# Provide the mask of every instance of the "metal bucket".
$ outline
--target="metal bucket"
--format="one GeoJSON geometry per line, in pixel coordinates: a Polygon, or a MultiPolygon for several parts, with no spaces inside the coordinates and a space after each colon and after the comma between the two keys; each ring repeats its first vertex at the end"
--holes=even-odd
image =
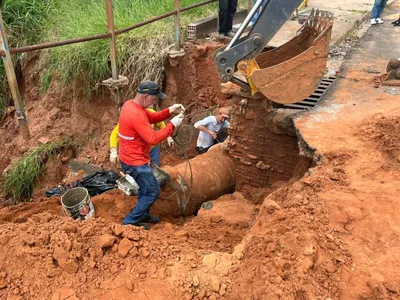
{"type": "Polygon", "coordinates": [[[270,100],[277,103],[285,104],[298,102],[306,98],[313,93],[320,83],[325,72],[333,23],[333,14],[325,11],[316,11],[312,10],[309,18],[300,30],[298,35],[279,47],[262,53],[250,60],[243,60],[238,63],[238,68],[248,80],[249,84],[252,88],[252,93],[259,91],[270,100]]]}
{"type": "Polygon", "coordinates": [[[86,220],[90,218],[95,216],[95,210],[89,195],[87,189],[81,187],[77,187],[68,191],[62,195],[61,199],[62,209],[65,215],[72,217],[74,219],[86,220]]]}

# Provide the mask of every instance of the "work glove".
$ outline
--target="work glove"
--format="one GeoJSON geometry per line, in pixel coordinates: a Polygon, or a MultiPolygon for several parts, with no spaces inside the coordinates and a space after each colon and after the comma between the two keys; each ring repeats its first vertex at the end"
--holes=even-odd
{"type": "Polygon", "coordinates": [[[119,160],[117,148],[111,148],[110,151],[110,159],[109,159],[112,164],[116,164],[118,161],[119,160]]]}
{"type": "Polygon", "coordinates": [[[168,146],[170,147],[174,146],[174,141],[172,137],[168,137],[167,140],[168,146]]]}
{"type": "Polygon", "coordinates": [[[185,111],[185,107],[181,104],[175,104],[169,107],[169,109],[170,114],[176,113],[175,114],[183,113],[185,111]]]}
{"type": "Polygon", "coordinates": [[[183,113],[181,113],[177,115],[173,118],[172,118],[170,122],[174,125],[175,128],[179,127],[182,124],[184,117],[183,113]]]}

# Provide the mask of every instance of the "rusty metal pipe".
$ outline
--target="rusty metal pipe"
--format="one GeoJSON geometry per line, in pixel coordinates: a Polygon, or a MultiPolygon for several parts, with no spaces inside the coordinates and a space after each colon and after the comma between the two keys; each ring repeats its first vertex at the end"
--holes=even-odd
{"type": "MultiPolygon", "coordinates": [[[[104,34],[100,34],[93,36],[77,38],[63,41],[52,42],[48,42],[40,44],[34,45],[15,48],[10,49],[10,53],[12,54],[16,54],[34,51],[51,48],[78,43],[95,40],[108,38],[111,36],[108,32],[104,34]]],[[[5,52],[4,51],[0,51],[0,56],[5,56],[5,52]]]]}
{"type": "MultiPolygon", "coordinates": [[[[110,47],[110,57],[112,73],[112,79],[116,81],[119,77],[117,65],[118,61],[117,59],[117,55],[116,36],[114,23],[113,6],[113,0],[105,0],[106,11],[107,21],[108,33],[111,35],[109,39],[110,47]]],[[[115,98],[115,102],[117,103],[118,111],[119,113],[122,104],[121,93],[119,88],[112,91],[115,98]]]]}
{"type": "MultiPolygon", "coordinates": [[[[223,195],[234,192],[236,181],[236,160],[225,150],[218,144],[210,149],[207,153],[198,156],[190,160],[190,167],[187,161],[173,167],[169,166],[162,167],[163,170],[168,173],[171,178],[161,186],[161,194],[159,198],[151,208],[151,214],[166,217],[170,217],[189,216],[194,214],[201,206],[204,202],[216,199],[223,195]]],[[[132,209],[137,203],[137,196],[130,196],[121,198],[118,194],[102,195],[96,196],[92,198],[95,208],[97,217],[101,217],[107,220],[114,221],[117,214],[121,221],[132,209]]]]}
{"type": "Polygon", "coordinates": [[[5,54],[2,58],[4,65],[8,82],[16,110],[16,114],[22,136],[26,140],[30,140],[30,133],[27,120],[24,109],[24,105],[23,100],[19,91],[18,84],[10,52],[8,45],[7,37],[2,16],[1,9],[0,12],[0,48],[5,54]]]}
{"type": "Polygon", "coordinates": [[[170,175],[170,182],[165,183],[162,187],[162,191],[161,195],[152,208],[152,213],[165,216],[177,217],[183,215],[193,215],[201,206],[205,202],[216,199],[225,194],[234,192],[236,180],[235,176],[236,172],[236,160],[225,150],[218,144],[210,149],[207,153],[198,156],[190,160],[191,171],[187,161],[173,167],[168,166],[161,168],[170,175]]]}
{"type": "Polygon", "coordinates": [[[181,46],[180,35],[180,18],[179,14],[180,4],[180,0],[174,0],[174,9],[175,13],[174,18],[175,36],[175,49],[176,51],[180,51],[181,46]]]}
{"type": "Polygon", "coordinates": [[[105,0],[106,10],[108,33],[111,35],[109,40],[110,44],[111,65],[112,71],[112,77],[114,80],[118,80],[117,59],[116,37],[114,25],[113,10],[113,4],[112,0],[105,0]]]}

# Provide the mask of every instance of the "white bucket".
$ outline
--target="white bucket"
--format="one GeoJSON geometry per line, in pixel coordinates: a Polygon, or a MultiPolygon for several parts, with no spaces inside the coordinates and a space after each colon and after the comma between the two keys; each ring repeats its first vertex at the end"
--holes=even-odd
{"type": "Polygon", "coordinates": [[[93,205],[89,195],[87,189],[81,187],[77,187],[67,191],[67,192],[62,195],[61,200],[62,207],[64,214],[73,218],[74,219],[86,220],[90,218],[95,216],[94,206],[93,205]]]}

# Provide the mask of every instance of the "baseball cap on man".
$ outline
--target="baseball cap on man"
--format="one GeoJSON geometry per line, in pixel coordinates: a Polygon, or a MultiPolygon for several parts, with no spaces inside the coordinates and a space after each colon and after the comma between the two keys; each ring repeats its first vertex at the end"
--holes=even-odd
{"type": "Polygon", "coordinates": [[[167,97],[166,94],[163,93],[160,88],[155,82],[151,81],[144,81],[140,83],[140,84],[137,91],[140,95],[141,94],[155,95],[162,100],[166,98],[167,97]]]}
{"type": "Polygon", "coordinates": [[[228,118],[229,118],[229,109],[224,107],[222,108],[221,109],[220,107],[219,112],[223,117],[228,118]]]}

